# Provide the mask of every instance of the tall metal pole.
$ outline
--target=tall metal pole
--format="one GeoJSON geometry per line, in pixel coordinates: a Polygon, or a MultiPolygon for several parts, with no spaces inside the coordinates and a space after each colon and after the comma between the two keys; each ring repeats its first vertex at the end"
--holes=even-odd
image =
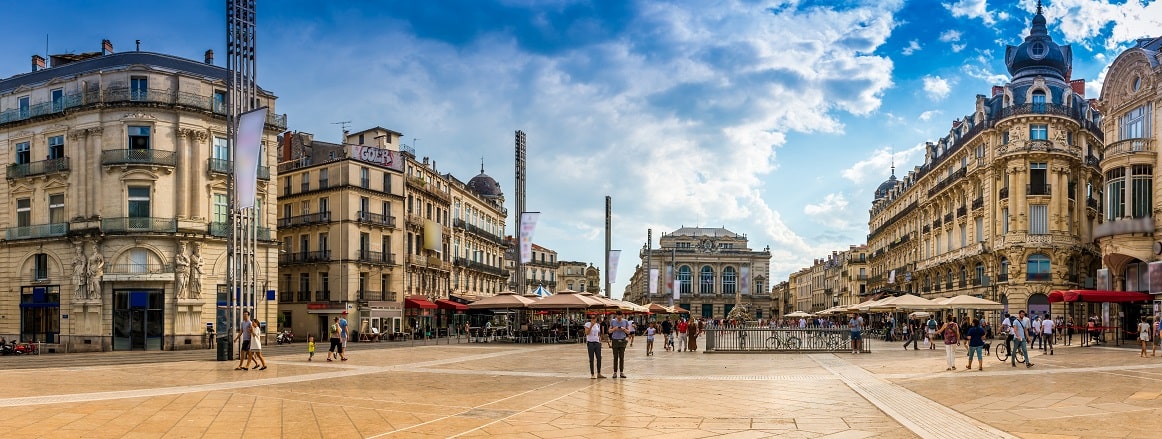
{"type": "Polygon", "coordinates": [[[605,280],[604,284],[605,288],[605,297],[612,297],[611,288],[610,273],[609,258],[611,251],[611,196],[606,195],[605,198],[605,259],[604,263],[605,265],[605,280]]]}
{"type": "Polygon", "coordinates": [[[647,232],[646,261],[646,268],[644,271],[644,276],[647,280],[645,283],[645,291],[647,299],[647,303],[652,303],[652,296],[650,293],[650,286],[654,280],[652,273],[651,257],[652,253],[652,227],[647,232]]]}
{"type": "Polygon", "coordinates": [[[515,182],[516,196],[515,203],[516,211],[514,239],[514,246],[515,266],[514,275],[516,279],[516,295],[523,295],[525,291],[525,275],[520,253],[521,240],[521,218],[525,210],[525,195],[526,137],[525,132],[517,130],[514,137],[515,149],[515,182]]]}

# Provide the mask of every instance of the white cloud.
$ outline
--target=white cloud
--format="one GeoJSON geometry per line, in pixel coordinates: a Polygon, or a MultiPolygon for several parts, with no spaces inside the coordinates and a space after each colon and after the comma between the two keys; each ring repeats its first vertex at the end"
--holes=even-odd
{"type": "Polygon", "coordinates": [[[989,25],[993,24],[995,20],[991,13],[987,9],[986,0],[958,0],[950,3],[943,3],[944,7],[951,12],[952,16],[958,18],[963,17],[980,19],[984,24],[989,25]]]}
{"type": "Polygon", "coordinates": [[[929,98],[935,101],[943,99],[948,96],[951,91],[949,81],[938,76],[933,76],[929,75],[922,78],[923,84],[923,89],[927,94],[929,98]]]}
{"type": "MultiPolygon", "coordinates": [[[[921,143],[905,150],[893,152],[887,148],[881,148],[874,151],[871,156],[854,164],[841,172],[841,176],[849,180],[855,184],[863,186],[872,183],[878,184],[885,180],[889,177],[893,164],[901,169],[908,163],[914,163],[923,157],[925,145],[921,143]]],[[[903,175],[905,172],[898,172],[897,176],[903,175]]]]}
{"type": "MultiPolygon", "coordinates": [[[[1089,47],[1093,44],[1103,45],[1106,50],[1113,50],[1136,39],[1149,36],[1157,37],[1162,26],[1162,2],[1127,1],[1116,4],[1099,0],[1055,0],[1046,6],[1044,13],[1054,30],[1063,34],[1066,43],[1078,43],[1089,47]],[[1102,31],[1109,28],[1108,32],[1102,31]]],[[[1029,7],[1030,12],[1035,8],[1029,7]]]]}
{"type": "Polygon", "coordinates": [[[944,32],[939,36],[939,40],[943,42],[956,42],[961,40],[961,32],[951,29],[944,32]]]}
{"type": "Polygon", "coordinates": [[[952,44],[951,46],[952,52],[956,53],[960,52],[968,46],[965,44],[952,44]]]}
{"type": "Polygon", "coordinates": [[[908,45],[901,51],[903,55],[908,56],[912,55],[916,51],[920,50],[922,47],[917,40],[911,40],[908,45]]]}
{"type": "Polygon", "coordinates": [[[918,117],[919,121],[927,122],[931,120],[936,116],[937,116],[943,113],[939,110],[929,110],[921,113],[918,117]]]}
{"type": "Polygon", "coordinates": [[[852,217],[846,213],[848,202],[842,193],[826,194],[821,202],[817,204],[806,204],[803,209],[804,213],[809,216],[815,217],[817,221],[832,227],[841,229],[850,227],[849,223],[846,219],[852,217]]]}

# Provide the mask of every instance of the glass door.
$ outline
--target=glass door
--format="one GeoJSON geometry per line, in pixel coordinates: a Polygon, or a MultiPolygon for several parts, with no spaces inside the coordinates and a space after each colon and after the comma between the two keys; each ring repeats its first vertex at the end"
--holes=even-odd
{"type": "Polygon", "coordinates": [[[148,291],[114,291],[113,330],[113,350],[161,350],[163,346],[164,322],[164,296],[161,290],[150,290],[148,291]]]}

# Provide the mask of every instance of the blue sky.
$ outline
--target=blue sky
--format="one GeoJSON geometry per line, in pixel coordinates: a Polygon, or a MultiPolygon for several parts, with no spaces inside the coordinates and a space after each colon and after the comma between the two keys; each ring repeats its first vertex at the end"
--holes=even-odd
{"type": "MultiPolygon", "coordinates": [[[[1004,45],[1018,45],[1026,33],[1037,1],[933,0],[742,0],[694,1],[504,0],[337,2],[259,0],[259,83],[279,96],[276,112],[288,114],[290,129],[312,133],[322,140],[339,141],[339,121],[350,121],[353,131],[378,125],[402,132],[418,154],[436,159],[439,170],[466,180],[478,173],[482,156],[488,173],[501,183],[512,207],[514,129],[528,132],[528,210],[543,212],[534,241],[559,252],[561,258],[602,264],[604,196],[613,196],[613,247],[624,250],[613,292],[620,297],[650,227],[658,235],[684,226],[723,227],[748,235],[752,249],[772,248],[772,277],[776,282],[819,257],[864,241],[872,192],[887,177],[893,159],[900,175],[922,161],[922,144],[947,134],[953,120],[972,112],[974,98],[1009,79],[1003,63],[1004,45]]],[[[51,54],[99,50],[102,37],[112,40],[117,51],[132,50],[137,39],[142,49],[200,60],[205,49],[214,49],[224,67],[224,1],[108,2],[37,1],[5,4],[8,21],[5,44],[0,45],[0,78],[28,72],[32,53],[51,54]]],[[[1058,0],[1044,2],[1050,33],[1058,43],[1074,46],[1073,78],[1087,79],[1087,97],[1098,98],[1107,65],[1134,39],[1162,33],[1162,2],[1147,0],[1058,0]]]]}

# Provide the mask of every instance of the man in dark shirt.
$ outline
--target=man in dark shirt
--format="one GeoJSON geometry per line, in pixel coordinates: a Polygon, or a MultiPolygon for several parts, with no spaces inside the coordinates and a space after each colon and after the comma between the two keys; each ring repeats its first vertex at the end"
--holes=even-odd
{"type": "Polygon", "coordinates": [[[661,325],[662,331],[663,336],[665,340],[664,346],[665,350],[669,351],[673,348],[672,343],[672,336],[673,326],[668,316],[665,321],[663,321],[661,325]]]}

